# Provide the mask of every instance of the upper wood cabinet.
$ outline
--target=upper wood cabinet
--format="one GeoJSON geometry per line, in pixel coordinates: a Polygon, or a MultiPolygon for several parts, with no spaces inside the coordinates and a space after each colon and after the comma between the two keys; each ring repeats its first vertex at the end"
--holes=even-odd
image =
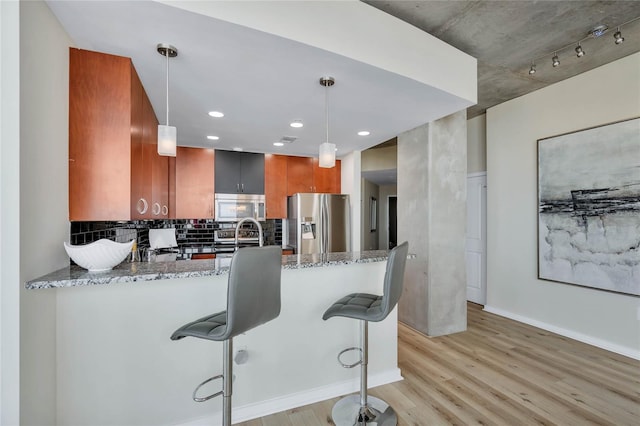
{"type": "Polygon", "coordinates": [[[336,160],[336,165],[332,168],[322,168],[318,166],[318,158],[288,156],[287,159],[287,195],[292,195],[296,193],[314,192],[331,193],[340,193],[341,189],[341,164],[340,160],[336,160]]]}
{"type": "Polygon", "coordinates": [[[215,157],[215,193],[226,193],[265,194],[265,189],[264,183],[265,163],[264,154],[219,150],[217,150],[215,157]]]}
{"type": "Polygon", "coordinates": [[[287,195],[289,196],[298,193],[306,193],[313,192],[313,159],[309,157],[303,157],[287,156],[287,195]]]}
{"type": "Polygon", "coordinates": [[[143,104],[142,110],[143,116],[143,135],[144,155],[142,160],[144,165],[145,173],[143,178],[147,184],[147,189],[150,185],[151,190],[150,205],[148,212],[144,215],[146,218],[159,219],[166,219],[170,217],[169,185],[169,161],[170,157],[159,155],[157,151],[157,143],[158,121],[148,98],[144,92],[142,100],[143,104]]]}
{"type": "Polygon", "coordinates": [[[313,170],[314,192],[323,193],[341,193],[341,160],[336,160],[334,168],[322,168],[318,166],[319,161],[317,158],[313,158],[313,170]]]}
{"type": "Polygon", "coordinates": [[[265,187],[266,219],[287,218],[287,156],[271,154],[265,154],[265,187]]]}
{"type": "Polygon", "coordinates": [[[137,74],[129,58],[70,48],[69,100],[69,216],[72,221],[121,220],[169,217],[169,162],[167,158],[158,158],[156,146],[157,119],[137,74]],[[156,203],[159,207],[159,215],[153,216],[153,210],[156,203]]]}
{"type": "Polygon", "coordinates": [[[175,218],[186,219],[192,219],[197,218],[201,219],[214,218],[214,150],[201,148],[177,147],[177,154],[175,160],[176,203],[175,218]]]}

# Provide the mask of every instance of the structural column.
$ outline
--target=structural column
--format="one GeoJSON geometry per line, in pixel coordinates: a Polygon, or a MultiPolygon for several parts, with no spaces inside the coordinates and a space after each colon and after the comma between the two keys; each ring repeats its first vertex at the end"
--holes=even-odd
{"type": "Polygon", "coordinates": [[[466,330],[466,264],[465,260],[467,155],[466,148],[466,110],[451,115],[398,135],[398,178],[397,182],[398,242],[409,241],[410,252],[417,255],[417,259],[407,263],[403,295],[399,303],[398,319],[415,329],[430,336],[444,335],[466,330]]]}

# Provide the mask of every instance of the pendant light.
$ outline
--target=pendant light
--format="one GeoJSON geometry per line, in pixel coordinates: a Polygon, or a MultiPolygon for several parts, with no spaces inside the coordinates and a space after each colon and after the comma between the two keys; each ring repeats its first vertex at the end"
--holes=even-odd
{"type": "Polygon", "coordinates": [[[179,54],[177,48],[168,44],[161,43],[157,45],[157,52],[166,57],[166,125],[158,125],[158,139],[157,143],[158,155],[176,157],[177,137],[177,129],[173,126],[169,126],[169,58],[175,57],[179,54]]]}
{"type": "Polygon", "coordinates": [[[326,168],[331,168],[335,166],[335,153],[336,145],[329,142],[329,127],[328,92],[328,88],[335,84],[335,79],[332,77],[320,77],[319,84],[325,87],[325,113],[326,135],[326,141],[319,146],[319,167],[326,168]]]}

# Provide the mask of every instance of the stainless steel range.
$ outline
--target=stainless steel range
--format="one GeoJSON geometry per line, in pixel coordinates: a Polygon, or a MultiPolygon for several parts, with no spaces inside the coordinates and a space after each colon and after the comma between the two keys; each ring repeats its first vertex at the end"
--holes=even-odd
{"type": "MultiPolygon", "coordinates": [[[[232,254],[235,250],[235,228],[225,228],[216,230],[214,234],[214,246],[217,254],[232,254]]],[[[255,246],[260,246],[259,232],[258,230],[242,228],[238,232],[238,247],[255,246]]]]}

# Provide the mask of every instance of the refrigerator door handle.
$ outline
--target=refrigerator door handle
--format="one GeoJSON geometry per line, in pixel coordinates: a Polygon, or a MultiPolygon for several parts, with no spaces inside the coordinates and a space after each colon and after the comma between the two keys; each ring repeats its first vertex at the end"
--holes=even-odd
{"type": "Polygon", "coordinates": [[[320,252],[321,254],[325,252],[325,234],[326,230],[325,223],[325,208],[324,210],[325,200],[322,195],[319,195],[320,199],[319,200],[319,225],[320,229],[318,230],[320,247],[320,252]]]}
{"type": "Polygon", "coordinates": [[[328,253],[329,249],[330,230],[329,227],[329,210],[328,205],[329,201],[327,195],[321,195],[323,202],[322,201],[323,215],[323,244],[322,253],[328,253]]]}

